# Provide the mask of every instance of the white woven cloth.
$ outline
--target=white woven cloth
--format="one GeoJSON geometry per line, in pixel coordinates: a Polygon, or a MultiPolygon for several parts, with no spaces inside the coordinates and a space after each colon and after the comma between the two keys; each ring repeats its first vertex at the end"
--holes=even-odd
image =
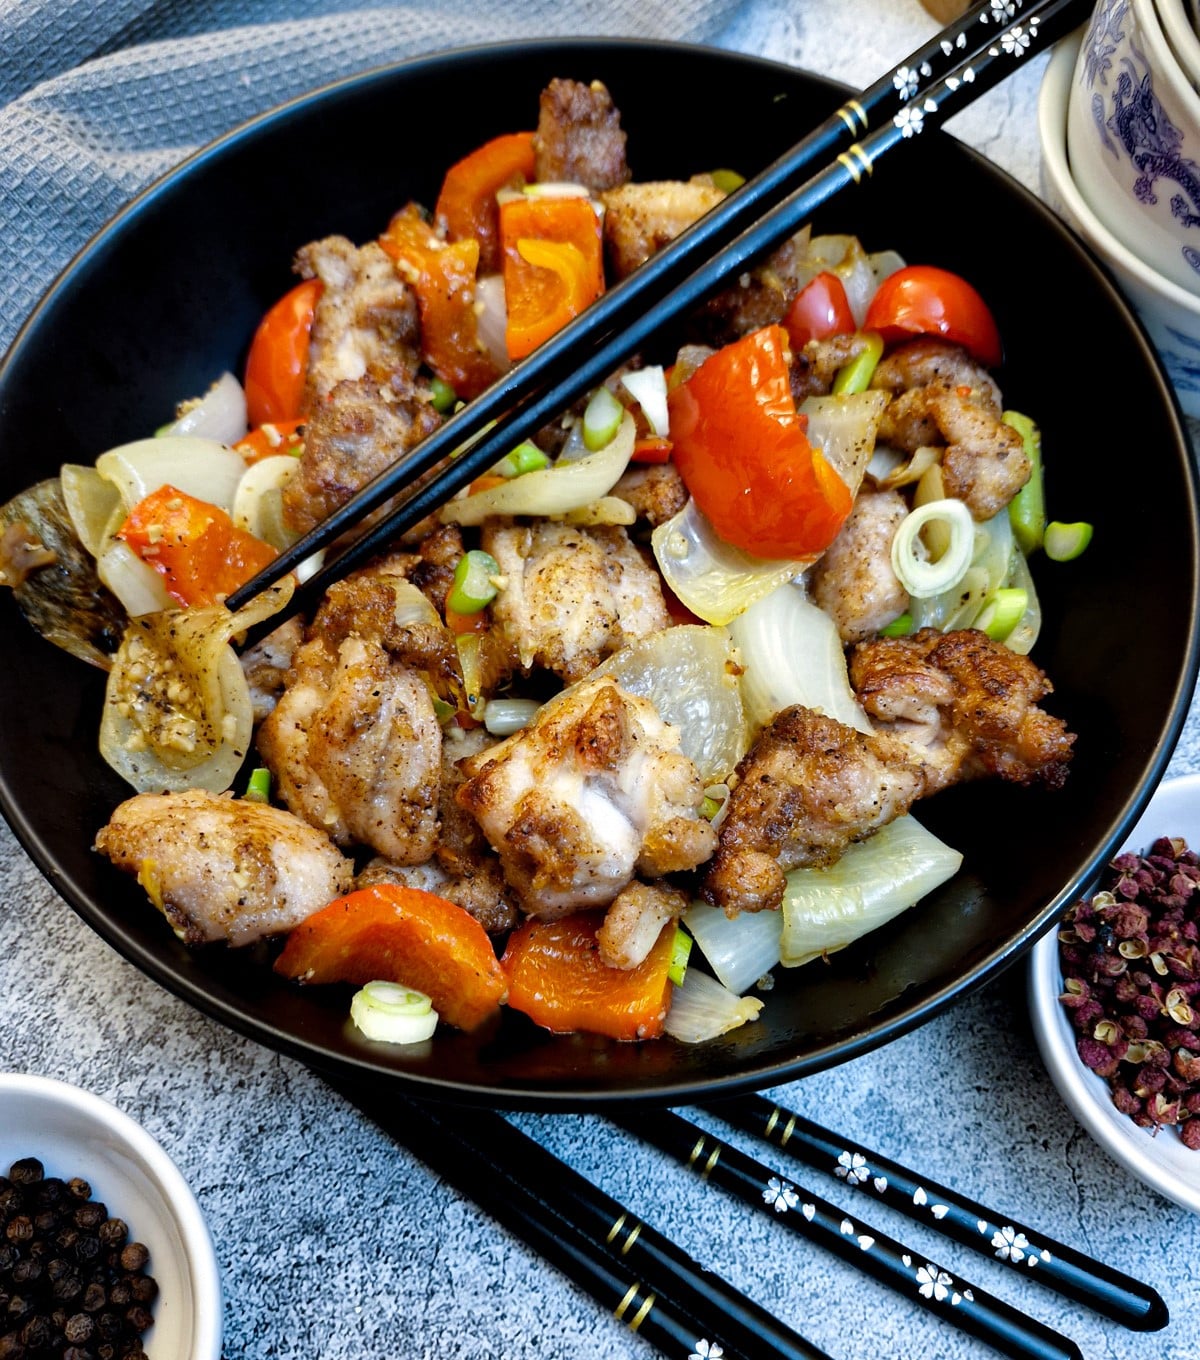
{"type": "Polygon", "coordinates": [[[605,0],[598,4],[569,0],[427,0],[423,3],[380,4],[328,0],[0,0],[0,353],[7,347],[35,302],[80,247],[137,192],[200,146],[273,105],[346,75],[425,52],[527,36],[594,34],[714,41],[740,6],[737,0],[605,0]]]}

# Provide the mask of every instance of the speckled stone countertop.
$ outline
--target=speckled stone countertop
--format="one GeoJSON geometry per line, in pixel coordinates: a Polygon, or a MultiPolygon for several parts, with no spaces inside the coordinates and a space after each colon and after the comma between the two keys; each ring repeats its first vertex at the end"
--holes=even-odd
{"type": "MultiPolygon", "coordinates": [[[[0,1067],[73,1080],[117,1103],[161,1141],[193,1187],[213,1233],[225,1291],[226,1356],[231,1360],[362,1360],[370,1356],[430,1360],[638,1360],[652,1349],[378,1130],[306,1069],[222,1028],[162,990],[112,952],[63,903],[9,836],[0,829],[0,1067]]],[[[952,1258],[963,1275],[1073,1338],[1091,1360],[1186,1360],[1200,1349],[1200,1220],[1127,1179],[1077,1124],[1048,1083],[1025,1016],[1024,969],[1019,967],[919,1030],[877,1052],[774,1092],[796,1109],[1158,1287],[1174,1316],[1167,1332],[1129,1333],[876,1206],[877,1226],[937,1260],[952,1258]]],[[[594,1116],[520,1114],[514,1121],[839,1360],[963,1360],[995,1354],[761,1217],[751,1215],[594,1116]]],[[[863,84],[897,61],[934,27],[914,0],[756,0],[727,31],[725,43],[863,84]]],[[[954,130],[1030,185],[1038,180],[1034,103],[1043,61],[1035,61],[958,120],[954,130]]],[[[1170,772],[1200,771],[1200,727],[1192,716],[1170,772]]]]}

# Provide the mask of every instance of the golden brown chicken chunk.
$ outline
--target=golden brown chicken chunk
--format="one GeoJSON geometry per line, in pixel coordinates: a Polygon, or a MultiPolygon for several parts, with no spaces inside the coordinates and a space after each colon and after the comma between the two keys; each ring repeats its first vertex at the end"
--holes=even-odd
{"type": "Polygon", "coordinates": [[[119,867],[134,874],[180,938],[191,946],[221,939],[237,946],[290,929],[349,889],[354,867],[323,834],[287,811],[269,805],[198,790],[175,793],[140,794],[120,804],[96,838],[96,848],[119,867]]]}
{"type": "Polygon", "coordinates": [[[670,623],[659,578],[620,526],[579,527],[543,520],[527,525],[488,520],[482,531],[482,547],[496,559],[504,585],[492,605],[492,632],[508,641],[522,669],[539,666],[553,671],[569,682],[582,678],[606,656],[635,639],[667,627],[670,623]]]}
{"type": "Polygon", "coordinates": [[[606,87],[599,80],[587,84],[567,79],[553,79],[540,95],[538,126],[534,137],[535,179],[541,182],[574,182],[597,192],[625,183],[630,177],[625,155],[626,135],[620,127],[620,116],[606,87]]]}
{"type": "Polygon", "coordinates": [[[665,724],[648,701],[624,692],[609,676],[580,683],[544,705],[532,725],[462,765],[468,781],[458,790],[458,803],[472,814],[499,855],[505,876],[528,913],[547,920],[612,902],[637,874],[649,879],[693,868],[711,855],[717,837],[700,813],[704,789],[693,762],[678,752],[679,731],[665,724]]]}
{"type": "Polygon", "coordinates": [[[910,637],[862,642],[850,655],[850,678],[860,702],[877,726],[906,741],[926,764],[927,793],[965,779],[993,776],[1026,785],[1037,783],[1056,789],[1064,783],[1075,737],[1062,720],[1043,711],[1038,705],[1054,688],[1037,664],[970,628],[945,634],[926,628],[910,637]]]}
{"type": "Polygon", "coordinates": [[[737,767],[716,854],[704,873],[700,891],[705,900],[731,913],[780,907],[787,870],[799,867],[833,864],[851,843],[862,840],[907,810],[925,789],[923,766],[904,743],[886,735],[864,733],[801,705],[784,709],[764,728],[737,767]]]}
{"type": "Polygon", "coordinates": [[[810,586],[814,602],[835,620],[842,642],[857,642],[869,637],[905,611],[909,602],[908,594],[891,567],[891,547],[896,531],[908,513],[908,504],[898,491],[876,491],[862,489],[836,538],[810,572],[810,586]]]}
{"type": "Polygon", "coordinates": [[[606,251],[612,271],[619,278],[624,278],[725,198],[725,193],[714,185],[710,176],[702,175],[687,181],[662,181],[624,184],[600,194],[605,208],[604,232],[606,251]]]}
{"type": "Polygon", "coordinates": [[[428,686],[414,670],[392,660],[379,642],[351,635],[335,648],[317,637],[298,652],[288,687],[258,732],[257,747],[273,775],[280,797],[292,811],[325,832],[339,845],[363,844],[401,865],[429,860],[436,846],[442,734],[428,686]]]}

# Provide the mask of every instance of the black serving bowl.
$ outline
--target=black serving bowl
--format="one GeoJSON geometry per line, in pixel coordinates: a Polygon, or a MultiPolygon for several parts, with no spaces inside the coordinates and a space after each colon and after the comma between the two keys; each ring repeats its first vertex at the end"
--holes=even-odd
{"type": "MultiPolygon", "coordinates": [[[[421,1051],[368,1046],[354,1036],[341,988],[303,990],[277,979],[257,951],[185,950],[137,886],[90,849],[97,830],[128,791],[95,750],[104,677],[34,636],[7,596],[0,604],[0,801],[18,837],[66,900],[118,951],[179,996],[243,1033],[335,1075],[393,1081],[410,1094],[557,1109],[638,1097],[668,1102],[768,1085],[837,1063],[911,1028],[1015,960],[1082,889],[1140,812],[1163,770],[1187,710],[1196,672],[1197,515],[1195,482],[1177,406],[1143,332],[1103,272],[1035,198],[951,137],[912,138],[864,184],[822,210],[816,229],[858,233],[869,249],[896,248],[910,261],[937,263],[968,276],[994,308],[1008,351],[999,377],[1008,403],[1042,423],[1051,516],[1095,524],[1092,548],[1073,564],[1035,563],[1046,621],[1035,655],[1056,685],[1050,705],[1079,736],[1067,788],[1054,794],[986,783],[951,790],[921,806],[921,820],[965,854],[960,875],[904,916],[831,959],[777,975],[759,1022],[705,1045],[621,1044],[586,1035],[552,1037],[512,1012],[474,1034],[441,1033],[421,1051]]],[[[445,166],[492,134],[533,125],[539,89],[554,75],[606,81],[623,115],[635,178],[681,177],[717,166],[759,169],[842,100],[832,82],[776,64],[716,51],[661,44],[557,40],[452,53],[370,73],[305,97],[231,134],[147,191],[77,258],[23,329],[0,371],[0,500],[70,461],[89,462],[107,447],[145,435],[227,366],[238,371],[260,313],[288,287],[294,249],[332,231],[368,240],[409,197],[432,203],[445,166]]]]}

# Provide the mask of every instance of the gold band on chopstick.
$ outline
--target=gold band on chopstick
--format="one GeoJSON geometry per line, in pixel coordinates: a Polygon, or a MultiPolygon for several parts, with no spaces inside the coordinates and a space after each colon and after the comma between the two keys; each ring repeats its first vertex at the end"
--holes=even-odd
{"type": "MultiPolygon", "coordinates": [[[[655,1293],[649,1293],[642,1301],[635,1314],[626,1324],[630,1331],[636,1332],[652,1309],[656,1300],[655,1293]]],[[[614,1312],[614,1317],[620,1321],[625,1321],[624,1315],[632,1303],[636,1301],[641,1285],[635,1282],[629,1288],[614,1312]]]]}
{"type": "Polygon", "coordinates": [[[847,170],[856,183],[860,183],[864,175],[869,176],[873,173],[873,163],[871,158],[859,143],[854,143],[848,150],[837,157],[838,162],[847,170]]]}
{"type": "MultiPolygon", "coordinates": [[[[781,1117],[785,1112],[775,1104],[767,1121],[763,1136],[769,1141],[781,1117]]],[[[779,1147],[784,1148],[795,1131],[797,1117],[793,1113],[779,1135],[777,1142],[779,1147]]]]}
{"type": "Polygon", "coordinates": [[[843,121],[852,135],[866,130],[868,123],[866,113],[857,99],[850,99],[837,110],[837,114],[843,121]]]}
{"type": "MultiPolygon", "coordinates": [[[[623,1256],[630,1250],[640,1233],[643,1225],[639,1220],[633,1219],[632,1224],[626,1231],[625,1239],[618,1249],[623,1256]]],[[[606,1238],[607,1244],[612,1245],[626,1227],[629,1215],[623,1212],[618,1219],[614,1222],[606,1238]]]]}
{"type": "Polygon", "coordinates": [[[698,1166],[698,1160],[703,1155],[706,1139],[702,1135],[694,1146],[688,1158],[687,1165],[691,1168],[698,1171],[702,1180],[706,1180],[718,1162],[721,1152],[720,1144],[715,1144],[710,1155],[702,1167],[698,1166]]]}

